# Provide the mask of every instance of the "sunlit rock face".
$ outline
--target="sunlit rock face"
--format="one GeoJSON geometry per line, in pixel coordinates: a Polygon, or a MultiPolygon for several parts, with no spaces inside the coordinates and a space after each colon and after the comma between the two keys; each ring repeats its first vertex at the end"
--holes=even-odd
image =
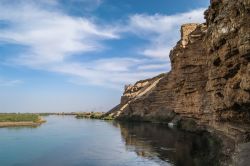
{"type": "Polygon", "coordinates": [[[186,24],[181,27],[181,39],[176,45],[170,53],[171,67],[171,72],[146,80],[139,81],[134,85],[130,85],[125,88],[125,92],[121,98],[121,103],[110,112],[113,117],[121,119],[168,122],[172,120],[176,120],[176,114],[179,118],[191,118],[198,124],[211,127],[224,133],[234,139],[241,141],[249,141],[249,135],[250,111],[250,18],[250,4],[249,0],[239,0],[235,1],[223,0],[212,0],[209,8],[205,13],[206,23],[202,24],[186,24]],[[244,137],[237,136],[244,133],[244,137]]]}
{"type": "MultiPolygon", "coordinates": [[[[198,129],[214,131],[224,135],[238,143],[250,142],[250,40],[250,0],[211,0],[211,5],[205,12],[206,23],[202,24],[186,24],[181,27],[181,39],[172,50],[170,53],[171,67],[171,71],[167,73],[151,79],[139,81],[134,85],[127,86],[121,99],[121,103],[109,112],[106,113],[118,119],[123,119],[148,121],[173,122],[178,124],[183,128],[192,131],[198,129]],[[201,126],[197,128],[194,126],[201,126]]],[[[244,144],[244,149],[250,149],[248,144],[244,144]]],[[[235,158],[240,158],[240,151],[235,158]]],[[[246,158],[250,158],[250,152],[246,158]]],[[[248,160],[244,160],[242,165],[248,160]]],[[[229,154],[230,152],[224,152],[229,154]]]]}
{"type": "Polygon", "coordinates": [[[187,114],[187,116],[193,116],[200,117],[200,114],[203,114],[205,110],[205,106],[202,101],[206,97],[204,93],[207,79],[207,55],[204,47],[200,45],[205,34],[206,29],[206,25],[190,24],[186,24],[181,27],[182,39],[177,44],[170,54],[170,58],[172,66],[172,70],[168,74],[163,74],[150,80],[146,80],[138,81],[143,86],[138,86],[138,82],[135,85],[126,87],[124,94],[121,98],[121,102],[119,108],[114,110],[116,117],[123,119],[125,118],[137,120],[158,121],[171,121],[177,113],[187,114]]]}
{"type": "MultiPolygon", "coordinates": [[[[202,24],[186,24],[181,27],[181,39],[170,52],[171,68],[170,72],[151,79],[139,81],[134,85],[127,86],[121,99],[121,103],[109,112],[107,114],[112,116],[117,119],[139,120],[146,121],[170,122],[178,124],[182,128],[190,131],[207,130],[216,133],[215,135],[221,134],[232,140],[237,144],[224,145],[222,151],[229,159],[223,164],[233,163],[236,165],[245,165],[249,163],[250,153],[250,146],[248,142],[250,141],[250,41],[250,0],[211,0],[211,5],[205,13],[206,23],[202,24]],[[231,145],[235,147],[228,150],[231,145]],[[232,155],[234,151],[236,152],[234,156],[232,155]]],[[[224,137],[222,142],[226,142],[224,137]]]]}
{"type": "Polygon", "coordinates": [[[109,116],[116,118],[124,117],[125,114],[135,114],[135,116],[142,117],[145,115],[145,110],[144,110],[140,110],[143,109],[143,107],[139,108],[141,106],[137,106],[140,111],[132,111],[130,107],[132,105],[130,104],[139,100],[143,102],[143,99],[146,99],[148,94],[152,94],[150,93],[153,92],[160,80],[165,77],[166,74],[161,74],[157,76],[156,77],[144,80],[139,81],[137,82],[133,85],[126,85],[124,91],[122,98],[121,96],[121,100],[120,104],[115,107],[110,111],[106,114],[109,116]]]}
{"type": "Polygon", "coordinates": [[[181,45],[184,49],[189,42],[189,37],[190,33],[191,33],[196,29],[199,24],[189,23],[190,24],[185,24],[181,26],[181,45]]]}
{"type": "Polygon", "coordinates": [[[208,78],[207,65],[207,56],[205,48],[205,44],[201,44],[206,34],[207,28],[205,24],[197,25],[199,24],[186,24],[181,27],[182,37],[170,54],[171,65],[172,69],[169,73],[158,76],[149,80],[143,80],[136,83],[135,85],[126,87],[119,106],[109,112],[117,118],[124,119],[155,121],[169,121],[173,119],[177,113],[190,117],[200,118],[203,115],[210,114],[210,111],[206,104],[207,96],[205,89],[208,78]]]}
{"type": "Polygon", "coordinates": [[[110,115],[118,119],[169,122],[180,122],[182,128],[193,131],[197,129],[191,124],[195,123],[207,130],[215,130],[220,132],[239,143],[250,141],[250,56],[250,0],[239,0],[235,1],[227,0],[211,0],[211,5],[205,13],[206,23],[202,24],[186,24],[181,27],[181,39],[170,52],[171,68],[170,72],[150,79],[139,81],[134,85],[127,86],[121,99],[121,103],[108,113],[110,115]]]}

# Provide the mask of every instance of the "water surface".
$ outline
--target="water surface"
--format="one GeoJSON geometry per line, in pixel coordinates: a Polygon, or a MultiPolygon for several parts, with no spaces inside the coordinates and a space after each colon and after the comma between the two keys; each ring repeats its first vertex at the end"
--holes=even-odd
{"type": "Polygon", "coordinates": [[[171,129],[162,125],[143,123],[126,123],[110,122],[98,120],[90,120],[76,119],[72,116],[50,116],[46,117],[47,122],[38,128],[0,128],[0,165],[3,166],[141,166],[164,166],[172,165],[176,166],[209,165],[214,165],[217,159],[217,142],[203,134],[198,135],[171,129]]]}

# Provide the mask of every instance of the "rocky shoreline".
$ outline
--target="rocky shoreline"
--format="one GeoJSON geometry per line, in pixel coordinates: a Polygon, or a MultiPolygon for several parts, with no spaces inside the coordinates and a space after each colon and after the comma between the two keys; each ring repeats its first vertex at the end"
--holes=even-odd
{"type": "Polygon", "coordinates": [[[205,13],[206,24],[186,24],[181,27],[181,39],[172,50],[170,53],[171,67],[171,71],[160,75],[150,79],[138,81],[133,85],[126,86],[120,103],[105,115],[118,120],[144,121],[153,122],[170,123],[178,126],[179,128],[193,132],[208,131],[220,139],[223,144],[222,152],[225,157],[220,165],[238,165],[243,166],[249,164],[250,154],[250,59],[250,4],[249,0],[239,0],[235,1],[223,0],[211,0],[211,4],[205,13]]]}

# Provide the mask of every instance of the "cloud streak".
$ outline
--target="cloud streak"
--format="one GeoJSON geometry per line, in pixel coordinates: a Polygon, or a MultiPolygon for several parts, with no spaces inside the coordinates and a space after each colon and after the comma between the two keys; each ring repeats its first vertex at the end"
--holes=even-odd
{"type": "MultiPolygon", "coordinates": [[[[69,76],[70,82],[81,84],[87,84],[104,86],[114,88],[119,88],[125,84],[135,82],[136,80],[151,77],[166,71],[169,67],[168,53],[178,38],[180,25],[189,22],[202,22],[204,9],[200,9],[180,14],[170,15],[151,15],[137,14],[130,16],[127,20],[115,25],[99,24],[93,18],[79,17],[69,15],[58,9],[43,8],[45,3],[55,7],[59,1],[52,1],[46,0],[41,6],[34,3],[14,3],[9,5],[0,2],[0,21],[7,23],[7,28],[0,28],[0,41],[22,45],[26,47],[26,51],[18,55],[13,59],[7,59],[7,62],[16,65],[22,65],[34,69],[44,70],[69,76]],[[122,36],[126,35],[127,33],[132,34],[147,41],[149,43],[143,46],[139,46],[138,53],[141,57],[140,58],[128,55],[124,58],[105,58],[105,56],[99,57],[93,60],[84,61],[78,60],[74,60],[74,56],[89,56],[89,53],[97,52],[101,52],[108,48],[105,41],[110,40],[122,40],[122,36]]],[[[102,1],[96,1],[100,5],[102,1]]],[[[15,84],[15,80],[11,83],[15,84]]]]}
{"type": "Polygon", "coordinates": [[[163,59],[168,59],[169,52],[179,38],[179,30],[181,25],[187,23],[201,23],[205,21],[203,14],[205,10],[204,8],[200,8],[186,12],[172,15],[162,15],[158,14],[152,15],[138,14],[130,16],[128,31],[133,33],[144,39],[150,41],[146,48],[141,48],[140,53],[148,57],[163,59]]]}
{"type": "Polygon", "coordinates": [[[161,68],[155,68],[155,70],[145,70],[139,66],[150,64],[158,64],[158,62],[152,62],[152,60],[147,59],[125,58],[109,58],[107,59],[102,59],[79,63],[78,62],[72,63],[64,63],[59,65],[55,65],[48,67],[48,70],[58,73],[65,74],[71,76],[75,76],[70,79],[70,83],[71,82],[82,85],[86,85],[86,84],[102,86],[112,88],[119,89],[125,84],[134,82],[138,80],[138,78],[143,79],[154,76],[166,71],[166,69],[161,68]]]}
{"type": "Polygon", "coordinates": [[[120,38],[110,29],[105,27],[101,27],[92,22],[92,21],[85,18],[72,17],[59,12],[47,11],[42,9],[37,6],[32,6],[28,4],[20,6],[16,12],[15,9],[16,6],[1,6],[0,20],[4,20],[10,23],[8,29],[1,30],[0,39],[29,47],[28,51],[23,55],[21,55],[19,59],[20,63],[31,65],[33,64],[37,65],[45,63],[56,62],[62,61],[69,56],[80,52],[82,53],[104,49],[101,40],[114,39],[120,38]]]}
{"type": "Polygon", "coordinates": [[[24,82],[20,80],[8,80],[1,78],[0,79],[0,86],[15,86],[20,84],[24,82]]]}

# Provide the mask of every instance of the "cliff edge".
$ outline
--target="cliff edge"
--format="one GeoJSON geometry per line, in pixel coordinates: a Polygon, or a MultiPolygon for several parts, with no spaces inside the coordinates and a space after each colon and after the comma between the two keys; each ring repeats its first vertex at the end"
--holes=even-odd
{"type": "Polygon", "coordinates": [[[106,114],[117,119],[122,119],[146,121],[169,122],[175,123],[188,130],[206,130],[223,134],[233,141],[236,145],[227,153],[237,152],[232,161],[238,164],[234,165],[243,165],[250,162],[250,154],[243,160],[241,156],[243,152],[246,153],[246,149],[250,150],[250,146],[246,143],[250,141],[250,37],[250,0],[211,0],[211,4],[205,12],[206,23],[202,24],[186,24],[181,27],[181,39],[172,50],[170,53],[171,67],[171,71],[153,78],[140,81],[132,85],[125,87],[125,91],[121,99],[121,103],[106,114]],[[244,150],[239,150],[242,145],[244,150]]]}

